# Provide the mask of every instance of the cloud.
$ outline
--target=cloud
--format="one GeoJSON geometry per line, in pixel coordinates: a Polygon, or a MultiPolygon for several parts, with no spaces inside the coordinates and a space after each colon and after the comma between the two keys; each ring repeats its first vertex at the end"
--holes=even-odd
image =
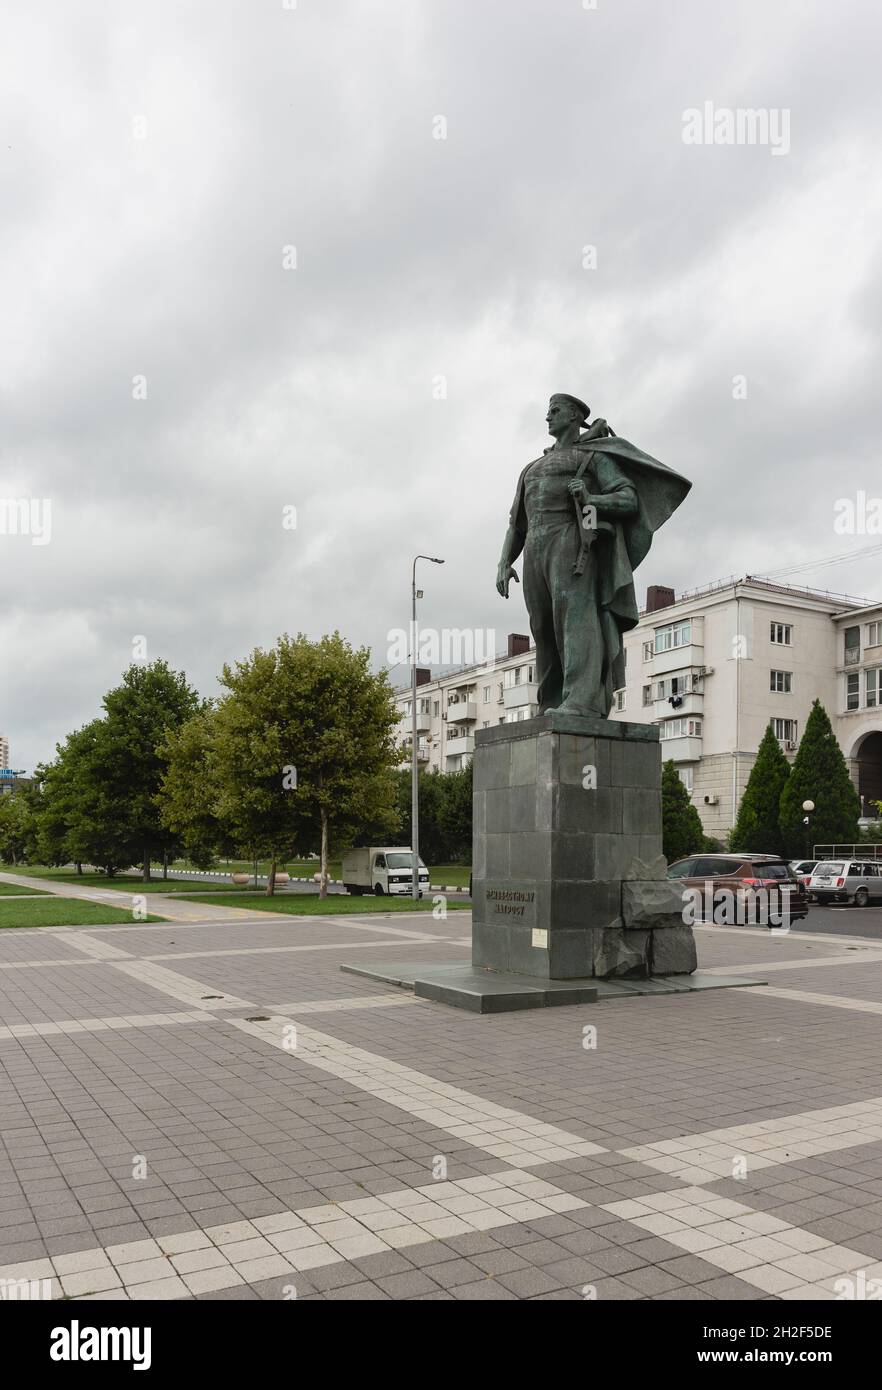
{"type": "MultiPolygon", "coordinates": [[[[0,641],[5,654],[0,720],[18,766],[30,767],[90,716],[128,663],[136,634],[210,695],[222,665],[287,632],[339,630],[384,661],[388,631],[408,623],[411,556],[420,549],[448,560],[424,579],[426,625],[528,631],[520,589],[506,606],[493,588],[496,563],[518,469],[542,448],[548,392],[572,390],[652,454],[695,479],[691,497],[659,537],[637,580],[691,587],[729,572],[758,572],[846,548],[832,530],[834,499],[876,484],[879,272],[876,263],[879,103],[871,0],[836,9],[825,4],[680,4],[481,1],[301,0],[297,7],[170,3],[120,7],[54,2],[7,20],[0,210],[3,216],[0,495],[53,498],[52,545],[0,537],[0,641]],[[682,112],[703,103],[790,108],[792,151],[683,145],[682,112]],[[297,531],[282,528],[284,506],[297,506],[297,531]],[[735,375],[748,378],[747,400],[732,399],[735,375]],[[597,269],[583,270],[584,246],[597,247],[597,269]],[[288,246],[296,247],[297,269],[282,268],[288,246]]],[[[831,570],[833,585],[874,592],[876,564],[871,560],[831,570]]]]}

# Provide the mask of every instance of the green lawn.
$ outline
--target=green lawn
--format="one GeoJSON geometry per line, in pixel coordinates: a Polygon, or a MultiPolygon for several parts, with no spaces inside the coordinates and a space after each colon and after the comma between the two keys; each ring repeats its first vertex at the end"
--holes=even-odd
{"type": "MultiPolygon", "coordinates": [[[[174,877],[165,880],[156,876],[146,883],[136,874],[118,874],[110,878],[99,872],[84,872],[81,876],[70,870],[29,866],[19,871],[24,875],[76,886],[102,887],[114,891],[129,891],[135,893],[188,893],[202,891],[206,886],[205,881],[184,880],[174,877]]],[[[246,891],[237,885],[220,883],[211,885],[212,890],[220,893],[246,891]]],[[[20,892],[29,891],[40,892],[41,890],[12,889],[20,892]]]]}
{"type": "MultiPolygon", "coordinates": [[[[316,894],[285,894],[269,897],[264,893],[251,892],[243,895],[236,903],[236,907],[259,911],[279,912],[291,915],[335,915],[419,911],[430,912],[434,907],[432,895],[415,902],[411,899],[369,896],[357,897],[340,894],[332,894],[324,900],[316,894]]],[[[193,901],[214,906],[230,905],[228,896],[211,894],[197,896],[193,901]]],[[[468,909],[469,903],[450,900],[447,905],[450,910],[468,909]]]]}
{"type": "MultiPolygon", "coordinates": [[[[457,864],[429,865],[430,883],[467,888],[472,866],[457,864]]],[[[293,877],[311,877],[319,871],[319,861],[307,860],[291,860],[287,865],[277,864],[277,870],[285,870],[293,877]]],[[[246,872],[253,875],[254,867],[253,862],[237,860],[223,860],[218,862],[218,872],[246,872]]],[[[332,880],[342,880],[342,858],[332,858],[329,862],[329,875],[332,880]]],[[[258,860],[258,873],[264,875],[269,873],[269,862],[258,860]]],[[[185,861],[177,861],[170,867],[185,870],[190,867],[185,861]]]]}
{"type": "MultiPolygon", "coordinates": [[[[55,895],[45,895],[31,901],[0,902],[0,928],[68,926],[92,926],[128,923],[135,924],[131,911],[123,907],[109,907],[80,899],[63,898],[55,895]]],[[[158,922],[168,920],[154,915],[148,915],[144,920],[148,922],[158,922]]]]}
{"type": "Polygon", "coordinates": [[[46,896],[45,890],[41,890],[29,887],[0,882],[0,896],[19,895],[23,895],[46,896]]]}

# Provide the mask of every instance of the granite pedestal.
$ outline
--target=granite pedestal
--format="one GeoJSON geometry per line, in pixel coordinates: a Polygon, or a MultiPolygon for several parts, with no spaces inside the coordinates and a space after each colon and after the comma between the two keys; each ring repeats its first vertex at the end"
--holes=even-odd
{"type": "Polygon", "coordinates": [[[410,989],[421,997],[483,1014],[597,1002],[642,995],[690,994],[716,988],[758,985],[763,981],[697,973],[693,929],[684,923],[681,890],[666,878],[661,825],[661,755],[655,726],[550,714],[477,732],[474,762],[473,903],[472,959],[439,964],[400,961],[344,964],[341,970],[410,989]]]}
{"type": "Polygon", "coordinates": [[[473,967],[543,980],[638,978],[690,974],[697,966],[692,928],[684,923],[681,891],[665,877],[661,820],[661,757],[656,726],[552,713],[531,720],[478,731],[474,758],[473,967]]]}

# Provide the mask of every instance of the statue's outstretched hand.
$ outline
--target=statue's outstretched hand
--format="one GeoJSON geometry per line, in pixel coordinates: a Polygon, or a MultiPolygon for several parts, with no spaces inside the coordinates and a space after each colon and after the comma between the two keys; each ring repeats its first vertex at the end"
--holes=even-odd
{"type": "Polygon", "coordinates": [[[497,571],[497,579],[496,584],[497,590],[506,600],[509,596],[509,585],[512,580],[519,584],[518,576],[514,568],[501,562],[497,571]]]}

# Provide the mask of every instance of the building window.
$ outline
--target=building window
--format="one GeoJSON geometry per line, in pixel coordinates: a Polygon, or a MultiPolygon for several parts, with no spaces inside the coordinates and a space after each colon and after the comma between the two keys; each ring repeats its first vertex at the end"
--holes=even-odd
{"type": "Polygon", "coordinates": [[[784,645],[788,646],[792,645],[792,626],[787,624],[772,622],[770,626],[770,639],[773,644],[784,645]]]}
{"type": "Polygon", "coordinates": [[[691,624],[688,620],[658,629],[655,633],[655,644],[654,649],[655,653],[661,653],[678,648],[689,645],[691,640],[691,624]]]}
{"type": "Polygon", "coordinates": [[[620,689],[614,693],[615,708],[617,712],[623,712],[626,708],[626,689],[620,689]]]}
{"type": "Polygon", "coordinates": [[[857,625],[844,630],[844,666],[857,665],[860,660],[860,629],[857,625]]]}
{"type": "Polygon", "coordinates": [[[411,715],[412,709],[412,702],[409,700],[405,702],[404,709],[404,716],[406,717],[411,715]]]}
{"type": "Polygon", "coordinates": [[[643,685],[643,706],[645,707],[652,704],[652,685],[643,685]]]}
{"type": "Polygon", "coordinates": [[[528,683],[534,683],[534,668],[532,665],[528,667],[528,683]]]}
{"type": "Polygon", "coordinates": [[[867,624],[867,631],[866,645],[871,646],[882,645],[882,622],[878,621],[867,624]]]}
{"type": "Polygon", "coordinates": [[[693,791],[694,781],[694,768],[690,765],[684,765],[677,768],[678,775],[687,791],[691,796],[693,791]]]}
{"type": "Polygon", "coordinates": [[[652,660],[654,653],[653,641],[645,641],[643,644],[643,660],[648,661],[652,660]]]}
{"type": "Polygon", "coordinates": [[[498,703],[502,703],[504,698],[504,685],[501,681],[498,685],[498,703]]]}
{"type": "Polygon", "coordinates": [[[486,729],[490,727],[490,725],[489,721],[483,721],[482,724],[482,729],[486,729]]]}
{"type": "Polygon", "coordinates": [[[872,668],[865,671],[865,703],[867,707],[876,707],[879,695],[882,694],[882,668],[872,668]]]}
{"type": "Polygon", "coordinates": [[[435,718],[439,717],[440,711],[440,703],[437,699],[433,704],[433,712],[435,718]]]}
{"type": "Polygon", "coordinates": [[[774,736],[780,741],[795,744],[797,739],[797,721],[790,719],[776,717],[771,720],[774,736]]]}
{"type": "Polygon", "coordinates": [[[858,710],[860,702],[859,674],[857,673],[847,675],[846,680],[846,711],[858,710]]]}
{"type": "Polygon", "coordinates": [[[792,673],[788,671],[775,670],[771,670],[770,675],[770,691],[778,693],[792,693],[792,673]]]}
{"type": "Polygon", "coordinates": [[[702,721],[698,719],[676,718],[662,721],[660,736],[662,740],[688,736],[700,737],[702,732],[702,721]]]}

